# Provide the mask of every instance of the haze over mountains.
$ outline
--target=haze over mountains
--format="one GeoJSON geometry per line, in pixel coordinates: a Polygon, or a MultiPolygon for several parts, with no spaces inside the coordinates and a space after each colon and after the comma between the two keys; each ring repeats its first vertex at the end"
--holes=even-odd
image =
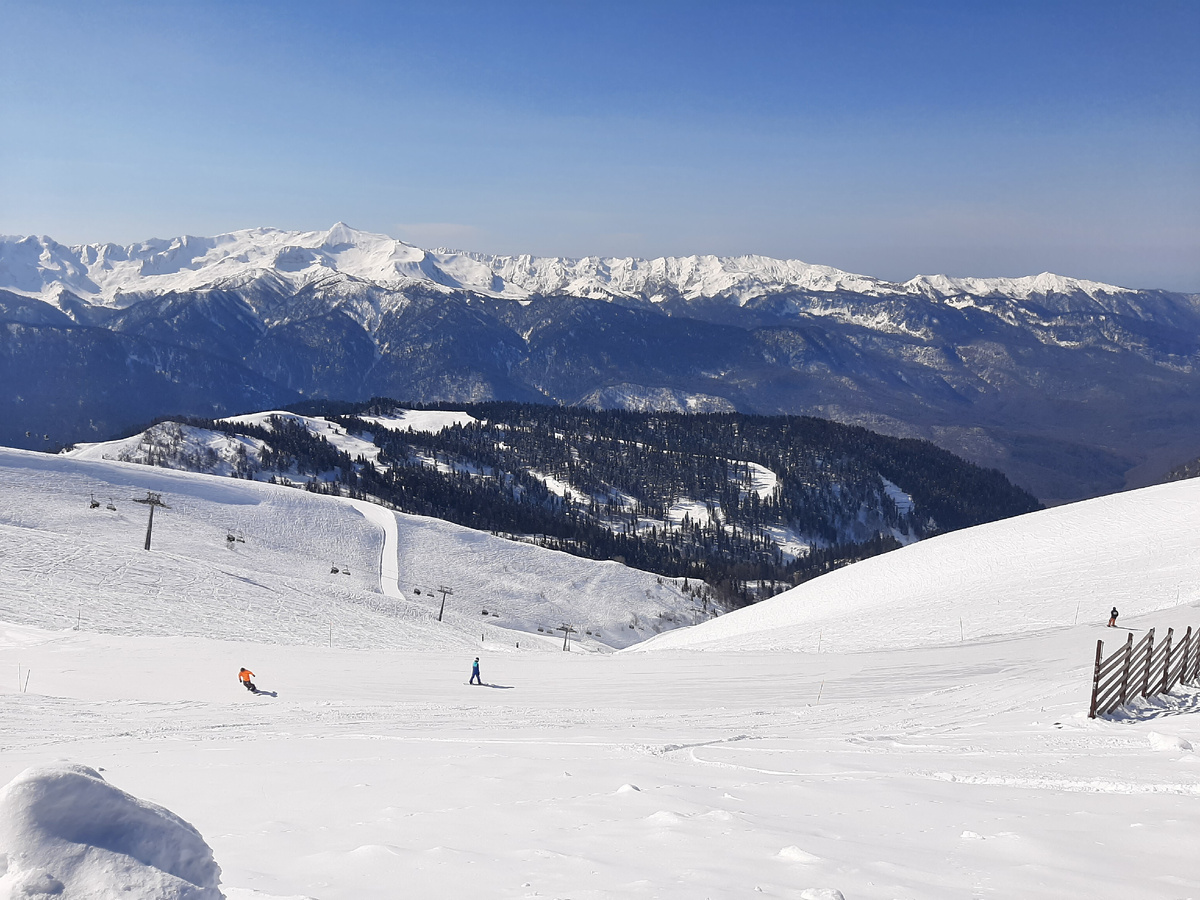
{"type": "Polygon", "coordinates": [[[417,402],[504,399],[626,408],[809,414],[931,440],[980,464],[994,466],[1047,502],[1091,496],[1154,480],[1200,450],[1200,300],[1194,295],[1126,288],[1046,274],[1023,278],[919,276],[900,284],[788,259],[698,256],[654,259],[560,259],[427,250],[338,224],[325,233],[253,229],[212,237],[67,247],[47,238],[4,238],[0,249],[0,375],[13,389],[0,400],[0,442],[26,447],[105,438],[168,414],[218,415],[287,405],[306,398],[361,400],[380,395],[417,402]]]}

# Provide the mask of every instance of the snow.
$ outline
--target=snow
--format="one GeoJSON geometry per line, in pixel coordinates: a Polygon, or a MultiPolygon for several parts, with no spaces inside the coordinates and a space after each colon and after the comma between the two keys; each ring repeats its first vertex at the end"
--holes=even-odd
{"type": "Polygon", "coordinates": [[[691,619],[692,602],[671,581],[609,561],[595,561],[512,541],[431,518],[396,513],[368,503],[238,479],[227,479],[106,460],[0,450],[0,484],[5,485],[6,503],[0,510],[0,558],[7,561],[8,574],[0,585],[0,619],[15,615],[23,623],[45,627],[75,624],[112,633],[145,633],[144,622],[178,617],[183,633],[229,639],[255,633],[280,642],[364,647],[401,646],[429,641],[445,647],[475,645],[482,634],[498,646],[532,646],[566,621],[579,627],[582,646],[598,651],[621,647],[691,619]],[[154,522],[153,555],[143,552],[147,508],[131,501],[158,491],[171,509],[158,512],[154,522]],[[441,603],[434,590],[444,584],[454,587],[454,601],[447,605],[444,629],[435,619],[441,603]],[[92,495],[102,504],[90,509],[92,495]]]}
{"type": "MultiPolygon", "coordinates": [[[[1182,687],[1103,721],[1085,718],[1096,639],[1123,642],[1127,630],[1103,627],[1115,602],[1131,630],[1200,625],[1200,482],[1178,482],[937,537],[832,574],[761,604],[623,651],[561,653],[562,635],[470,630],[482,618],[456,584],[444,623],[375,614],[364,602],[397,604],[377,584],[385,539],[380,526],[344,501],[253,483],[127,465],[0,451],[0,785],[60,759],[192,822],[221,866],[221,890],[230,899],[739,897],[956,900],[963,897],[1200,897],[1200,863],[1193,851],[1200,822],[1200,689],[1182,687]],[[140,550],[145,512],[122,499],[147,489],[162,490],[172,509],[155,517],[155,550],[140,550]],[[332,577],[319,546],[336,535],[356,571],[332,577]],[[230,551],[209,524],[241,517],[247,544],[230,551]],[[112,486],[118,513],[85,508],[88,484],[112,486]],[[235,676],[246,665],[275,697],[248,694],[235,676]],[[288,625],[319,602],[318,628],[288,625]],[[475,655],[487,687],[465,685],[475,655]]],[[[510,592],[510,577],[545,576],[533,590],[598,610],[583,562],[433,522],[395,515],[399,579],[410,602],[425,601],[425,588],[445,575],[510,592]],[[427,566],[420,598],[408,593],[413,568],[427,566]]],[[[613,603],[657,586],[653,578],[606,581],[597,589],[613,603]]],[[[83,821],[92,803],[71,805],[72,818],[83,821]]]]}
{"type": "Polygon", "coordinates": [[[896,505],[898,513],[902,516],[906,516],[911,513],[915,505],[912,497],[891,481],[883,477],[885,493],[896,505]]]}
{"type": "Polygon", "coordinates": [[[719,647],[725,650],[748,647],[795,651],[815,648],[819,638],[826,650],[841,651],[935,645],[980,640],[1075,625],[1081,613],[1096,618],[1098,608],[1115,605],[1125,614],[1141,615],[1200,600],[1200,560],[1195,533],[1200,516],[1200,478],[1099,498],[929,538],[896,551],[834,571],[738,613],[674,635],[664,635],[649,645],[657,649],[719,647]]]}
{"type": "Polygon", "coordinates": [[[261,227],[209,237],[184,236],[167,240],[155,239],[132,245],[97,244],[65,246],[47,237],[0,236],[0,288],[52,301],[65,289],[91,302],[121,307],[146,292],[163,293],[242,284],[262,276],[295,289],[327,280],[333,273],[395,289],[418,283],[433,289],[461,290],[517,300],[561,293],[599,298],[628,297],[658,302],[673,293],[688,299],[722,296],[743,304],[759,296],[784,291],[836,295],[847,292],[879,297],[917,295],[939,298],[1004,295],[1024,299],[1041,294],[1082,292],[1092,297],[1130,292],[1124,288],[1045,273],[1021,278],[951,278],[944,275],[918,276],[903,285],[797,260],[780,260],[756,255],[730,256],[697,255],[651,259],[586,257],[577,259],[522,255],[502,256],[444,250],[425,250],[387,236],[359,231],[339,222],[327,231],[297,232],[261,227]]]}
{"type": "Polygon", "coordinates": [[[193,827],[164,808],[140,800],[109,784],[98,771],[79,765],[61,764],[27,768],[0,791],[0,845],[7,863],[0,875],[0,896],[18,898],[49,896],[80,897],[123,897],[129,900],[220,900],[220,871],[207,844],[193,827]]]}
{"type": "Polygon", "coordinates": [[[778,484],[778,475],[760,464],[746,461],[734,461],[734,465],[738,467],[746,467],[749,471],[749,476],[743,494],[754,493],[761,499],[770,499],[778,484]]]}
{"type": "Polygon", "coordinates": [[[466,426],[479,420],[463,411],[422,410],[397,410],[392,416],[359,416],[364,420],[391,430],[403,431],[412,430],[417,432],[436,433],[444,429],[458,425],[466,426]]]}

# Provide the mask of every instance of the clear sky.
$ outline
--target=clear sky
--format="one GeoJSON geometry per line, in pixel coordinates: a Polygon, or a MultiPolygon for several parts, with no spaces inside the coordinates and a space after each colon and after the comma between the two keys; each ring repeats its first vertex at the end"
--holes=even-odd
{"type": "Polygon", "coordinates": [[[1021,275],[1046,271],[1133,286],[1200,291],[1200,2],[1196,0],[1005,0],[770,2],[572,2],[366,2],[0,0],[0,234],[47,234],[65,243],[211,234],[260,225],[316,231],[339,221],[422,245],[549,256],[764,253],[897,280],[920,274],[1021,275]]]}

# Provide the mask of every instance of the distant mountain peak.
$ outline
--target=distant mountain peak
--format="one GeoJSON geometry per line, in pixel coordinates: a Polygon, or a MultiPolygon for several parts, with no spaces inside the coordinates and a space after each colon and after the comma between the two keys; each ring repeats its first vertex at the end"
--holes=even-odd
{"type": "Polygon", "coordinates": [[[388,236],[361,231],[339,221],[326,231],[300,232],[258,227],[207,237],[183,236],[122,246],[109,243],[65,246],[48,237],[0,237],[0,288],[49,300],[63,288],[93,303],[120,305],[119,296],[196,290],[269,272],[298,288],[336,272],[391,288],[420,282],[434,289],[464,291],[500,298],[524,299],[534,294],[565,294],[587,297],[625,297],[653,301],[676,295],[688,300],[721,297],[741,303],[771,293],[860,294],[874,297],[924,295],[932,298],[1004,295],[1020,300],[1035,295],[1080,293],[1090,295],[1129,293],[1128,289],[1046,273],[1018,278],[955,278],[944,275],[918,276],[902,284],[793,259],[777,259],[759,255],[638,258],[588,256],[579,258],[496,255],[462,251],[426,250],[388,236]]]}

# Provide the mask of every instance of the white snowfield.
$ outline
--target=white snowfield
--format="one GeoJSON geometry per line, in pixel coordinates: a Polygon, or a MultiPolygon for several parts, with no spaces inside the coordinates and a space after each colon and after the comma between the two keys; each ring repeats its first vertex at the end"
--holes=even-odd
{"type": "Polygon", "coordinates": [[[951,278],[945,275],[919,276],[901,284],[810,263],[751,255],[731,257],[699,255],[650,259],[591,257],[576,259],[524,255],[504,256],[441,249],[425,250],[387,236],[363,232],[339,222],[327,231],[292,232],[269,228],[248,229],[210,237],[185,236],[122,246],[109,243],[65,246],[48,237],[0,236],[0,288],[54,302],[64,290],[95,303],[120,307],[136,300],[138,294],[236,286],[264,276],[295,289],[337,275],[394,288],[417,283],[434,289],[467,290],[484,295],[523,300],[534,294],[568,293],[576,296],[637,297],[655,302],[674,292],[686,298],[733,296],[741,302],[767,293],[790,290],[830,293],[846,291],[879,296],[986,297],[998,294],[1021,299],[1053,292],[1082,292],[1092,297],[1124,293],[1129,289],[1045,273],[1019,278],[951,278]]]}
{"type": "MultiPolygon", "coordinates": [[[[344,501],[240,481],[6,451],[0,454],[0,623],[0,783],[47,785],[63,760],[90,768],[135,805],[161,807],[203,836],[229,900],[444,898],[788,898],[792,900],[1062,900],[1179,900],[1200,897],[1200,720],[1200,691],[1185,686],[1106,721],[1085,718],[1097,637],[1113,650],[1129,631],[1103,627],[1113,603],[1133,633],[1200,625],[1200,482],[1178,482],[936,538],[833,574],[759,606],[616,653],[558,652],[562,639],[490,630],[482,643],[467,614],[457,624],[378,614],[398,602],[379,593],[380,530],[344,501]],[[88,510],[87,483],[161,492],[172,507],[155,515],[155,550],[141,551],[145,509],[88,510]],[[236,683],[238,667],[251,668],[264,695],[252,696],[236,683]],[[331,540],[354,575],[328,574],[331,540]],[[225,549],[226,527],[240,527],[246,543],[225,549]],[[478,655],[485,687],[465,684],[478,655]],[[333,646],[319,638],[332,620],[333,646]],[[662,649],[671,640],[697,649],[662,649]]],[[[101,820],[118,809],[106,790],[90,801],[3,806],[0,885],[29,884],[11,898],[105,896],[54,889],[60,861],[112,855],[129,875],[123,898],[148,900],[184,842],[163,820],[111,818],[109,835],[64,825],[101,820]],[[159,858],[137,857],[128,839],[162,826],[159,858]]],[[[518,562],[523,546],[477,538],[482,551],[462,556],[458,570],[549,565],[545,554],[518,562]]],[[[405,556],[460,539],[451,531],[424,530],[396,516],[401,586],[405,556]]]]}
{"type": "Polygon", "coordinates": [[[561,645],[560,625],[572,625],[582,646],[599,652],[623,647],[663,630],[696,621],[694,603],[671,581],[609,561],[594,561],[497,537],[430,518],[397,513],[365,503],[313,494],[299,489],[87,457],[112,444],[85,448],[79,458],[0,449],[0,480],[6,501],[0,509],[0,555],[9,571],[0,584],[0,619],[47,627],[77,625],[89,630],[126,634],[160,633],[154,623],[173,622],[169,634],[367,648],[420,646],[477,647],[481,638],[506,648],[561,645]],[[151,555],[143,550],[149,507],[132,502],[157,491],[171,508],[155,514],[151,555]],[[440,623],[441,586],[454,590],[440,623]]]}

